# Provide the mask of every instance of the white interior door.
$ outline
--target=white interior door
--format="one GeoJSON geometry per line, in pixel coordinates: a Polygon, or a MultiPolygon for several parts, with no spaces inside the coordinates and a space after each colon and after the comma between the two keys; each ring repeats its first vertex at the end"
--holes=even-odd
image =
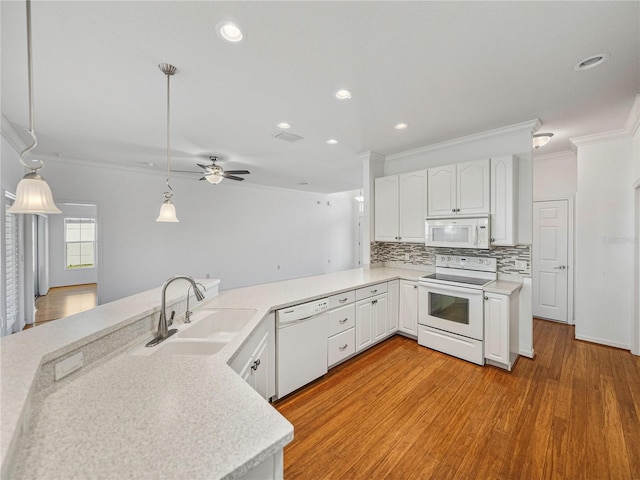
{"type": "Polygon", "coordinates": [[[568,202],[564,200],[534,202],[533,241],[533,316],[564,322],[568,321],[568,279],[569,275],[568,264],[568,202]]]}

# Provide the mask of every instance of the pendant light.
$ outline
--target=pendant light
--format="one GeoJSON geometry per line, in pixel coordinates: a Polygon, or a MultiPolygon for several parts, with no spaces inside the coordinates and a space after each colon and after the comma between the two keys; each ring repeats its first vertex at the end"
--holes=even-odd
{"type": "Polygon", "coordinates": [[[160,70],[166,75],[167,79],[167,175],[166,184],[168,189],[164,194],[165,200],[161,207],[159,215],[156,220],[158,222],[179,222],[176,213],[175,207],[171,201],[173,194],[173,190],[170,185],[170,163],[171,159],[170,140],[170,78],[177,70],[175,66],[164,63],[159,65],[160,70]]]}
{"type": "Polygon", "coordinates": [[[34,123],[32,57],[31,34],[31,0],[26,0],[27,37],[28,83],[29,105],[29,127],[28,132],[32,139],[32,143],[21,152],[19,158],[20,162],[31,171],[19,182],[16,191],[16,198],[13,205],[6,212],[16,214],[57,214],[61,213],[60,209],[55,205],[50,187],[38,172],[43,166],[42,161],[36,160],[37,166],[26,164],[25,156],[37,146],[34,123]]]}

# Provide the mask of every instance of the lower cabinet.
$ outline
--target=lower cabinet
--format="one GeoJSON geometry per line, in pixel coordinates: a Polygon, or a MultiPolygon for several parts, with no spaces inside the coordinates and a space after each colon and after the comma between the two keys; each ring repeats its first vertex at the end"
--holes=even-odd
{"type": "Polygon", "coordinates": [[[413,337],[417,337],[418,333],[418,287],[417,282],[404,280],[399,281],[399,306],[398,310],[399,314],[399,320],[398,331],[404,333],[413,337]]]}
{"type": "Polygon", "coordinates": [[[370,346],[377,341],[387,336],[388,332],[388,318],[389,314],[387,293],[383,293],[360,301],[356,303],[356,351],[360,351],[370,346]]]}
{"type": "Polygon", "coordinates": [[[267,316],[253,333],[247,342],[238,353],[230,365],[240,376],[266,400],[270,400],[275,394],[275,314],[273,313],[267,316]]]}
{"type": "Polygon", "coordinates": [[[484,319],[485,323],[484,340],[484,349],[486,362],[510,370],[519,355],[519,331],[518,326],[519,320],[518,307],[520,293],[516,292],[511,295],[507,295],[485,292],[484,297],[484,319]]]}
{"type": "Polygon", "coordinates": [[[280,450],[273,455],[267,458],[240,477],[239,478],[243,480],[283,480],[283,450],[280,450]]]}
{"type": "Polygon", "coordinates": [[[399,319],[399,310],[400,280],[395,280],[388,282],[388,290],[387,290],[389,309],[389,317],[388,330],[390,333],[398,331],[399,319]]]}

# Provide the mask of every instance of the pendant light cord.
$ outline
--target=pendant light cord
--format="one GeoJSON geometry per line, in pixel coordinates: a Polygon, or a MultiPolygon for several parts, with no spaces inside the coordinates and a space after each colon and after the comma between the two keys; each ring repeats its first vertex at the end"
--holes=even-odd
{"type": "Polygon", "coordinates": [[[44,164],[39,160],[34,160],[39,164],[36,166],[30,165],[25,162],[25,156],[37,146],[37,139],[35,133],[33,91],[32,56],[31,23],[31,0],[26,0],[27,41],[28,77],[29,111],[29,128],[27,131],[32,138],[33,143],[25,148],[20,154],[19,159],[24,166],[34,172],[42,168],[44,164]]]}
{"type": "Polygon", "coordinates": [[[168,190],[164,195],[166,200],[170,200],[173,195],[173,190],[170,185],[170,167],[171,159],[170,136],[171,132],[170,125],[170,78],[172,74],[171,70],[166,72],[167,82],[167,177],[166,182],[168,190]]]}

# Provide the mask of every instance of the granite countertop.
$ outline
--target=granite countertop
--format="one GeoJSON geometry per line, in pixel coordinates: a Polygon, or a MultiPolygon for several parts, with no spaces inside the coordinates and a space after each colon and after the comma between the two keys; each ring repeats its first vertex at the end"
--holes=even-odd
{"type": "MultiPolygon", "coordinates": [[[[266,315],[275,309],[397,278],[415,280],[429,271],[383,268],[357,269],[224,291],[212,299],[198,304],[198,308],[233,308],[252,309],[257,311],[242,331],[217,354],[209,357],[143,357],[122,353],[72,375],[49,393],[35,408],[16,457],[7,459],[6,434],[15,434],[21,423],[18,415],[29,406],[31,387],[45,356],[54,359],[52,346],[39,335],[3,343],[3,372],[6,365],[16,367],[16,361],[31,357],[30,364],[12,379],[13,383],[2,391],[2,438],[3,468],[10,459],[15,461],[14,478],[235,478],[285,446],[293,437],[293,426],[244,382],[228,365],[266,315]],[[12,421],[18,425],[12,431],[4,428],[12,421]],[[5,405],[16,410],[5,415],[5,405]],[[31,356],[24,351],[31,347],[31,356]]],[[[150,298],[156,296],[154,308],[158,309],[159,291],[155,288],[146,295],[130,297],[82,314],[96,320],[82,332],[72,334],[55,331],[65,328],[65,322],[50,327],[49,337],[55,338],[55,348],[72,352],[71,345],[95,337],[100,326],[98,310],[127,312],[140,319],[140,309],[148,313],[150,298]]],[[[110,319],[105,328],[116,328],[116,321],[110,319]]],[[[150,338],[150,334],[140,339],[140,344],[150,338]]]]}
{"type": "Polygon", "coordinates": [[[502,280],[497,280],[483,287],[483,291],[490,293],[495,293],[499,294],[510,295],[518,291],[522,288],[522,282],[517,282],[502,280]]]}

